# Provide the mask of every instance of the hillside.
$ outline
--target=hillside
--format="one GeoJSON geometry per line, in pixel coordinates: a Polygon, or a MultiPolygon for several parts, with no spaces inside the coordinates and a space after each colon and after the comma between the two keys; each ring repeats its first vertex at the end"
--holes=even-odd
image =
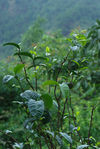
{"type": "MultiPolygon", "coordinates": [[[[54,30],[61,29],[64,34],[68,34],[70,30],[76,27],[81,26],[81,28],[86,28],[93,24],[95,20],[100,18],[100,1],[98,0],[93,1],[93,0],[67,0],[36,0],[38,1],[33,0],[27,1],[29,0],[0,0],[0,41],[1,45],[2,43],[10,41],[15,42],[20,42],[21,36],[28,28],[29,26],[33,24],[38,17],[39,16],[46,19],[46,22],[45,29],[50,30],[54,30]]],[[[1,47],[0,49],[1,53],[3,51],[3,55],[8,53],[9,54],[11,53],[8,50],[2,51],[5,49],[1,47]]]]}

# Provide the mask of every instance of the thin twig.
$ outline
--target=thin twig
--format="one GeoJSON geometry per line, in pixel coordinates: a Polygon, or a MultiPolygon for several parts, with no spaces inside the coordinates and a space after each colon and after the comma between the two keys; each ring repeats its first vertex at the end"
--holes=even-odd
{"type": "Polygon", "coordinates": [[[57,127],[58,131],[59,131],[60,123],[60,108],[61,108],[60,104],[60,100],[58,100],[57,104],[58,102],[58,109],[57,118],[58,116],[57,127]]]}
{"type": "MultiPolygon", "coordinates": [[[[57,118],[58,116],[57,127],[57,128],[59,132],[60,119],[60,108],[61,108],[60,104],[61,92],[60,93],[59,97],[57,97],[56,90],[57,90],[57,86],[55,85],[54,91],[54,95],[58,105],[58,111],[57,118]]],[[[65,57],[61,63],[56,76],[56,82],[58,82],[58,77],[62,69],[63,64],[65,63],[67,59],[70,52],[71,51],[69,51],[66,57],[65,57]]]]}
{"type": "MultiPolygon", "coordinates": [[[[56,82],[58,82],[58,77],[62,69],[63,64],[65,63],[67,59],[70,52],[70,50],[67,55],[61,63],[56,76],[56,82]]],[[[56,98],[57,99],[58,99],[56,93],[57,86],[55,84],[54,94],[56,98]]],[[[61,92],[60,95],[61,97],[61,92]]]]}
{"type": "MultiPolygon", "coordinates": [[[[30,87],[34,90],[34,88],[28,79],[27,71],[26,70],[25,66],[24,65],[24,70],[25,78],[30,87]]],[[[18,55],[20,59],[22,64],[24,64],[24,63],[21,56],[20,57],[20,52],[18,55]]]]}
{"type": "Polygon", "coordinates": [[[88,137],[88,146],[90,143],[90,138],[92,125],[93,121],[93,117],[94,111],[96,107],[94,105],[91,112],[91,117],[89,126],[88,137]]]}
{"type": "Polygon", "coordinates": [[[48,134],[45,134],[45,131],[44,133],[39,125],[38,126],[37,130],[40,135],[43,136],[44,139],[48,148],[49,149],[56,149],[54,144],[51,138],[48,134]]]}
{"type": "Polygon", "coordinates": [[[63,109],[61,120],[61,130],[62,128],[63,123],[63,119],[65,112],[65,110],[68,98],[66,98],[63,109]]]}
{"type": "Polygon", "coordinates": [[[71,120],[71,116],[69,107],[68,100],[67,101],[67,107],[69,115],[69,130],[70,128],[71,120]]]}
{"type": "Polygon", "coordinates": [[[35,69],[35,73],[36,71],[35,76],[35,88],[36,92],[38,88],[37,85],[38,87],[37,83],[38,83],[37,77],[36,66],[35,69]]]}
{"type": "MultiPolygon", "coordinates": [[[[73,117],[75,117],[74,114],[74,110],[72,106],[71,100],[71,96],[70,98],[70,106],[72,113],[74,123],[75,127],[77,127],[76,118],[73,117]]],[[[83,143],[82,138],[79,132],[79,131],[76,130],[81,142],[82,142],[83,145],[83,143]]]]}
{"type": "Polygon", "coordinates": [[[19,78],[17,77],[19,76],[15,76],[15,77],[19,84],[21,88],[22,92],[24,92],[24,90],[21,83],[19,78]]]}

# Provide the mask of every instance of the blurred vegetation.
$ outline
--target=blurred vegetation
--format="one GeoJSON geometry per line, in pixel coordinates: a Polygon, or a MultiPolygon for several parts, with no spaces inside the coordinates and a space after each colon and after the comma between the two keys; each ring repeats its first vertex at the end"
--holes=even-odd
{"type": "MultiPolygon", "coordinates": [[[[34,24],[38,17],[43,18],[46,20],[45,26],[44,27],[46,31],[54,31],[58,29],[62,30],[63,34],[65,35],[69,33],[73,29],[80,26],[82,28],[87,28],[94,23],[95,20],[100,18],[100,1],[98,0],[93,1],[89,0],[62,0],[37,0],[39,1],[31,0],[30,2],[27,0],[1,0],[0,3],[0,44],[11,41],[16,42],[20,42],[22,34],[27,31],[28,27],[34,24]]],[[[1,57],[12,54],[11,48],[7,49],[9,48],[0,47],[0,51],[1,57]]]]}

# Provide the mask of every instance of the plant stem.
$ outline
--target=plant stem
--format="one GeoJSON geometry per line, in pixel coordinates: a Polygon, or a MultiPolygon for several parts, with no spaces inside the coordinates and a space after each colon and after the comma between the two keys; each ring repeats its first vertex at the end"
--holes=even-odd
{"type": "Polygon", "coordinates": [[[70,109],[69,108],[69,104],[67,100],[67,107],[69,115],[69,130],[70,130],[71,118],[70,109]]]}
{"type": "Polygon", "coordinates": [[[65,112],[65,110],[68,98],[66,98],[63,109],[61,120],[61,128],[62,130],[63,123],[63,119],[65,112]]]}
{"type": "Polygon", "coordinates": [[[57,118],[58,116],[57,127],[59,133],[60,121],[60,103],[59,98],[57,104],[58,102],[58,109],[57,118]]]}
{"type": "Polygon", "coordinates": [[[40,138],[39,143],[40,149],[42,149],[41,139],[40,138]]]}
{"type": "Polygon", "coordinates": [[[24,90],[21,83],[19,78],[17,77],[19,76],[15,76],[15,77],[19,84],[21,88],[22,92],[24,92],[24,90]]]}
{"type": "MultiPolygon", "coordinates": [[[[51,73],[48,69],[47,71],[47,80],[50,80],[50,75],[51,73]]],[[[51,90],[51,86],[49,85],[48,92],[49,94],[51,90]]]]}
{"type": "MultiPolygon", "coordinates": [[[[75,127],[77,127],[76,118],[74,115],[74,110],[72,106],[71,97],[70,98],[70,106],[72,113],[74,123],[75,127]]],[[[78,130],[77,133],[79,137],[79,138],[83,145],[83,143],[82,138],[78,130]]]]}
{"type": "MultiPolygon", "coordinates": [[[[30,87],[34,90],[34,88],[28,79],[28,77],[25,66],[24,65],[24,70],[25,78],[30,87]]],[[[20,59],[22,64],[24,64],[24,63],[21,56],[20,57],[20,53],[19,51],[19,55],[18,55],[20,59]]]]}
{"type": "Polygon", "coordinates": [[[91,113],[91,117],[89,127],[88,136],[88,146],[90,144],[90,140],[89,139],[90,139],[91,131],[93,120],[93,116],[95,108],[96,107],[93,107],[91,113]]]}
{"type": "MultiPolygon", "coordinates": [[[[37,80],[38,82],[37,77],[37,71],[35,74],[35,89],[37,92],[37,80]]],[[[35,70],[36,72],[36,68],[35,66],[35,70]]]]}
{"type": "MultiPolygon", "coordinates": [[[[65,63],[67,59],[70,52],[70,50],[67,55],[63,60],[61,63],[56,76],[56,82],[58,82],[58,77],[62,69],[63,64],[65,63]]],[[[55,84],[54,94],[57,99],[56,92],[57,86],[55,84]]],[[[61,92],[60,95],[61,97],[61,92]]]]}

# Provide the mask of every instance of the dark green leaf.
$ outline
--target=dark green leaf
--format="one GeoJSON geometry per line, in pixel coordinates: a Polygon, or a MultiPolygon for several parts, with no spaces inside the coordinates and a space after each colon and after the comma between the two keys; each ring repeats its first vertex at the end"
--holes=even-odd
{"type": "Polygon", "coordinates": [[[43,94],[41,97],[44,102],[45,107],[46,109],[50,109],[51,108],[53,104],[53,100],[51,96],[48,94],[43,94]]]}
{"type": "Polygon", "coordinates": [[[24,68],[24,64],[16,64],[18,65],[14,67],[14,71],[16,75],[17,74],[20,73],[23,68],[24,68]]]}
{"type": "Polygon", "coordinates": [[[12,79],[15,77],[11,75],[6,75],[5,77],[4,75],[3,82],[3,83],[7,83],[12,79]]]}
{"type": "Polygon", "coordinates": [[[97,19],[96,21],[98,24],[99,26],[100,24],[100,20],[97,19]]]}
{"type": "Polygon", "coordinates": [[[44,111],[44,112],[41,118],[42,123],[45,124],[49,123],[51,119],[51,115],[49,111],[45,110],[44,111]]]}
{"type": "Polygon", "coordinates": [[[30,69],[34,67],[33,63],[32,65],[27,68],[30,69]]]}
{"type": "Polygon", "coordinates": [[[44,60],[46,61],[49,60],[45,57],[37,56],[39,57],[35,57],[34,60],[34,61],[37,60],[44,60]]]}
{"type": "Polygon", "coordinates": [[[35,66],[42,66],[46,68],[46,65],[44,64],[39,64],[33,65],[33,64],[27,68],[30,69],[34,67],[35,66]]]}
{"type": "Polygon", "coordinates": [[[38,119],[39,118],[43,115],[44,111],[44,102],[42,100],[38,101],[36,101],[32,99],[30,99],[28,103],[28,106],[30,113],[33,117],[34,118],[38,119]]]}
{"type": "Polygon", "coordinates": [[[14,43],[6,43],[2,45],[5,46],[10,45],[15,47],[19,49],[20,51],[20,46],[18,44],[14,43]]]}
{"type": "Polygon", "coordinates": [[[27,52],[19,52],[21,53],[18,52],[13,55],[20,55],[29,57],[33,59],[33,57],[31,53],[27,52]]]}

